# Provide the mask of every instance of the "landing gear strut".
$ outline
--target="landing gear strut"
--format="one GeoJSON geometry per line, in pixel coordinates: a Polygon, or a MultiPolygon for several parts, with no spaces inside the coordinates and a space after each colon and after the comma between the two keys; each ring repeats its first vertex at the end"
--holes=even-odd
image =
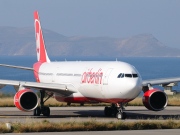
{"type": "Polygon", "coordinates": [[[123,112],[124,108],[122,103],[119,104],[119,103],[115,104],[112,104],[111,107],[105,107],[104,112],[105,116],[109,116],[108,117],[112,116],[116,116],[117,119],[125,119],[126,118],[126,114],[127,113],[123,112]]]}
{"type": "Polygon", "coordinates": [[[126,113],[122,111],[124,110],[123,105],[122,103],[118,104],[120,103],[115,104],[117,105],[117,109],[118,111],[116,115],[116,118],[119,119],[125,119],[126,117],[126,113]]]}
{"type": "Polygon", "coordinates": [[[45,116],[50,116],[50,108],[45,106],[44,105],[45,102],[51,97],[52,97],[52,94],[48,96],[46,100],[43,101],[43,100],[45,96],[45,91],[41,90],[40,91],[40,107],[37,107],[34,111],[33,115],[36,116],[40,116],[42,114],[45,116]]]}

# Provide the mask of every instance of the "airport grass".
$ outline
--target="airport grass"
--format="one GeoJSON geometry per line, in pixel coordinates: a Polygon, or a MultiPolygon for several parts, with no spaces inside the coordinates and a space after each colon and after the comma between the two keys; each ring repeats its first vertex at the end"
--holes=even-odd
{"type": "MultiPolygon", "coordinates": [[[[0,94],[0,107],[14,107],[13,98],[12,96],[1,96],[0,94]]],[[[51,98],[49,100],[48,99],[46,103],[45,101],[45,105],[51,107],[68,107],[67,103],[63,102],[59,102],[55,100],[57,99],[51,98]]],[[[179,94],[172,96],[168,96],[168,106],[180,106],[180,94],[179,94]]],[[[137,98],[127,104],[129,106],[143,106],[142,99],[142,97],[137,97],[137,98]]],[[[101,103],[97,104],[86,104],[83,106],[108,106],[111,104],[105,103],[101,103]]],[[[80,106],[80,104],[72,103],[71,106],[80,106]]]]}
{"type": "Polygon", "coordinates": [[[120,120],[108,122],[101,122],[94,120],[87,121],[83,122],[78,122],[74,121],[70,122],[58,122],[60,123],[54,122],[49,122],[48,120],[44,120],[40,122],[36,122],[16,123],[9,123],[11,124],[11,128],[8,129],[5,125],[5,123],[0,123],[0,133],[15,133],[34,132],[56,132],[75,131],[102,131],[121,130],[138,130],[157,129],[180,129],[180,121],[176,120],[165,120],[161,121],[153,120],[147,120],[131,122],[123,121],[120,120]]]}

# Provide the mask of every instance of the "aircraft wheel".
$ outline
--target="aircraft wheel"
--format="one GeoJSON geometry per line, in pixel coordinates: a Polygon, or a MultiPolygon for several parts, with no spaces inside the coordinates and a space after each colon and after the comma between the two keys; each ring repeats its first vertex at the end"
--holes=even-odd
{"type": "Polygon", "coordinates": [[[119,111],[116,115],[116,118],[119,119],[117,120],[122,119],[122,113],[120,112],[119,111]]]}
{"type": "Polygon", "coordinates": [[[45,116],[50,116],[50,108],[48,107],[44,107],[43,110],[42,114],[45,116]]]}
{"type": "Polygon", "coordinates": [[[124,112],[118,112],[116,115],[116,117],[119,121],[121,119],[122,120],[126,118],[126,113],[124,112]]]}
{"type": "Polygon", "coordinates": [[[112,111],[110,107],[105,107],[104,112],[105,116],[109,116],[108,117],[112,115],[112,111]]]}
{"type": "Polygon", "coordinates": [[[36,107],[38,108],[34,109],[34,111],[33,115],[36,116],[40,116],[41,112],[41,111],[40,107],[36,107]]]}
{"type": "Polygon", "coordinates": [[[125,112],[123,112],[123,119],[126,119],[127,116],[125,112]]]}

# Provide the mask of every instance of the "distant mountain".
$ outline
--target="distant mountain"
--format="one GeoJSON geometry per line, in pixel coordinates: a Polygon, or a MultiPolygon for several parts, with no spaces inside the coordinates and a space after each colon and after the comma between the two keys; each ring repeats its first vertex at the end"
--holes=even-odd
{"type": "MultiPolygon", "coordinates": [[[[126,38],[121,38],[99,37],[83,37],[77,36],[71,37],[67,37],[55,32],[49,30],[43,29],[43,32],[47,51],[49,55],[64,56],[106,56],[111,57],[109,56],[117,57],[122,56],[135,57],[133,56],[140,57],[173,57],[180,56],[180,49],[175,48],[171,48],[162,44],[160,41],[150,34],[142,34],[126,38]]],[[[35,48],[35,39],[34,28],[26,28],[4,27],[0,27],[0,55],[36,55],[35,48]]]]}

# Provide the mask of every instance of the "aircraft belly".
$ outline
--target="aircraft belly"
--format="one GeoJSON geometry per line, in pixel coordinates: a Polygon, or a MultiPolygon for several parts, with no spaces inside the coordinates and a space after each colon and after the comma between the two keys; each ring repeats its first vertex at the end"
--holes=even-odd
{"type": "Polygon", "coordinates": [[[64,96],[57,93],[54,94],[54,97],[57,101],[62,102],[77,103],[87,103],[90,101],[80,93],[78,92],[79,93],[74,93],[69,96],[64,96]]]}

